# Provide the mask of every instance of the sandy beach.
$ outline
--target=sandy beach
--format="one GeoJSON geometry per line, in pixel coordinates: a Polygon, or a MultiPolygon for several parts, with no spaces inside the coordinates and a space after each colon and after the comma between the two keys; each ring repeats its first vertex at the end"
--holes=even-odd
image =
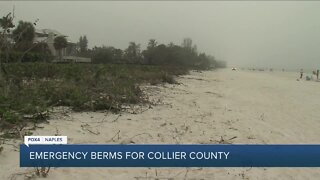
{"type": "MultiPolygon", "coordinates": [[[[319,88],[320,82],[302,80],[297,82],[298,73],[290,72],[270,72],[232,71],[228,69],[214,71],[194,72],[177,78],[178,84],[171,85],[167,84],[156,86],[146,85],[141,88],[155,105],[129,108],[120,114],[113,114],[109,112],[74,112],[62,107],[52,114],[48,123],[41,124],[33,131],[33,135],[63,135],[68,136],[69,144],[83,143],[88,144],[105,143],[116,144],[127,144],[131,143],[140,144],[223,144],[229,143],[236,144],[301,144],[320,143],[320,93],[319,88]]],[[[132,179],[140,180],[149,179],[297,179],[320,179],[320,168],[52,168],[47,178],[49,180],[53,179],[66,180],[72,179],[83,180],[117,179],[121,180],[132,179]]],[[[27,179],[32,176],[33,168],[19,168],[19,152],[17,147],[21,140],[6,140],[3,151],[0,155],[0,179],[27,179]]]]}

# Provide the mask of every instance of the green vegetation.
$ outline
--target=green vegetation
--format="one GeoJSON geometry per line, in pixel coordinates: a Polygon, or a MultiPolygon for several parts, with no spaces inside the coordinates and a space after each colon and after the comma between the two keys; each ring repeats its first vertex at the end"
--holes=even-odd
{"type": "Polygon", "coordinates": [[[88,41],[86,36],[84,35],[85,36],[80,36],[78,44],[79,45],[79,49],[80,53],[85,53],[87,51],[88,47],[88,41]]]}
{"type": "MultiPolygon", "coordinates": [[[[154,39],[149,40],[146,50],[141,50],[141,45],[131,41],[128,47],[124,50],[109,46],[96,47],[88,49],[88,40],[86,36],[81,36],[77,45],[78,49],[75,55],[92,58],[92,64],[57,64],[49,63],[53,58],[45,41],[34,42],[35,32],[34,23],[20,21],[16,27],[13,23],[13,18],[9,12],[7,16],[0,18],[0,130],[16,128],[30,122],[36,123],[45,119],[50,108],[56,106],[69,106],[75,111],[84,111],[108,110],[116,112],[120,111],[123,104],[147,103],[139,87],[143,83],[157,84],[162,83],[175,83],[174,76],[187,73],[191,69],[202,70],[226,66],[223,62],[216,61],[214,57],[198,52],[197,47],[190,38],[185,38],[181,45],[169,44],[160,44],[154,39]]],[[[64,36],[59,36],[54,39],[54,47],[59,53],[59,57],[54,57],[62,59],[62,50],[68,47],[68,42],[64,36]]]]}
{"type": "Polygon", "coordinates": [[[53,56],[48,53],[43,53],[31,52],[25,53],[17,51],[13,51],[15,52],[10,52],[6,55],[5,53],[1,53],[0,51],[0,59],[6,59],[7,57],[8,62],[12,63],[19,62],[50,62],[53,58],[53,56]],[[22,57],[24,58],[21,58],[22,57]]]}
{"type": "Polygon", "coordinates": [[[3,68],[3,63],[18,62],[50,62],[53,58],[49,51],[46,42],[40,42],[34,43],[35,33],[35,25],[37,24],[38,20],[32,23],[31,22],[21,21],[16,25],[13,24],[14,17],[12,13],[8,13],[8,14],[0,19],[0,68],[1,66],[0,72],[5,73],[5,71],[3,68]]]}
{"type": "Polygon", "coordinates": [[[107,47],[104,46],[100,47],[95,47],[86,51],[86,53],[81,53],[81,55],[92,58],[93,63],[118,63],[127,64],[162,65],[181,66],[186,67],[192,69],[205,69],[216,68],[221,67],[225,65],[216,60],[213,56],[206,55],[205,53],[198,53],[196,46],[192,44],[192,40],[189,38],[185,38],[181,46],[171,43],[167,45],[163,44],[158,44],[155,39],[150,39],[148,43],[147,49],[141,51],[140,44],[136,44],[135,42],[130,42],[128,47],[123,51],[120,49],[115,48],[111,46],[107,47]]]}
{"type": "Polygon", "coordinates": [[[23,21],[19,21],[18,25],[16,27],[13,31],[12,33],[12,37],[15,43],[15,49],[21,51],[25,51],[29,49],[32,46],[34,37],[35,37],[35,29],[32,23],[23,21]]]}
{"type": "Polygon", "coordinates": [[[67,39],[63,36],[59,36],[55,38],[54,41],[54,46],[57,51],[58,49],[60,61],[62,58],[62,52],[61,52],[64,47],[65,49],[68,45],[67,39]]]}
{"type": "Polygon", "coordinates": [[[99,64],[95,65],[91,64],[64,64],[42,63],[13,63],[4,65],[8,75],[0,80],[0,128],[10,128],[29,121],[38,122],[45,119],[44,114],[51,106],[69,106],[76,111],[90,110],[88,111],[105,110],[110,110],[116,112],[121,110],[121,105],[125,104],[140,103],[146,103],[138,84],[145,83],[149,83],[154,84],[166,82],[167,83],[174,83],[173,76],[187,73],[187,69],[174,67],[138,65],[131,65],[99,64]]]}

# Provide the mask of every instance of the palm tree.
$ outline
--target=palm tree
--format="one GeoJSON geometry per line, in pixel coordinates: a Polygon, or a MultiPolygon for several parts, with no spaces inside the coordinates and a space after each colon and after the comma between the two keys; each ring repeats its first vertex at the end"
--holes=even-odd
{"type": "Polygon", "coordinates": [[[54,41],[54,46],[57,51],[58,49],[59,55],[60,60],[62,60],[62,54],[61,50],[64,48],[66,48],[68,44],[66,38],[63,36],[59,36],[55,38],[54,41]]]}

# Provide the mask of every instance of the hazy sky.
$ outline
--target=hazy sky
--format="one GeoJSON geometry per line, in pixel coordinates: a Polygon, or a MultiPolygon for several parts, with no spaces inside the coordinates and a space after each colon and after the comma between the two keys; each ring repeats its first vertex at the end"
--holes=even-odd
{"type": "Polygon", "coordinates": [[[230,66],[240,66],[286,68],[320,68],[320,1],[310,1],[306,2],[300,1],[284,1],[280,2],[272,1],[183,1],[167,1],[163,2],[157,1],[127,1],[96,1],[69,1],[47,1],[24,2],[18,1],[0,2],[0,15],[2,16],[11,10],[15,6],[16,20],[33,21],[38,18],[40,19],[37,28],[48,28],[55,29],[64,34],[69,35],[71,40],[78,41],[79,35],[87,35],[90,47],[103,45],[112,46],[123,49],[127,47],[129,41],[134,41],[141,44],[143,49],[146,45],[149,38],[155,38],[158,42],[167,44],[173,42],[180,45],[183,38],[190,37],[198,47],[199,51],[214,55],[217,59],[226,60],[230,66]]]}

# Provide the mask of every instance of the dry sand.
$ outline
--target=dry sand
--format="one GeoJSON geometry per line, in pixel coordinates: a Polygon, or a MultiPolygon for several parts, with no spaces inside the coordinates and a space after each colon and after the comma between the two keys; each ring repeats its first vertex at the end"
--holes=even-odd
{"type": "MultiPolygon", "coordinates": [[[[186,144],[197,143],[209,144],[220,143],[272,144],[309,143],[320,143],[320,83],[312,81],[296,81],[298,73],[280,72],[264,72],[232,71],[228,69],[204,72],[192,72],[188,75],[177,78],[180,85],[144,86],[144,91],[157,105],[151,108],[145,107],[135,109],[141,113],[125,112],[118,115],[105,112],[87,112],[79,113],[71,112],[65,109],[65,113],[54,113],[48,124],[39,124],[44,128],[38,128],[34,131],[34,135],[52,135],[59,134],[68,136],[70,143],[112,143],[116,144],[123,143],[149,144],[156,143],[186,144]]],[[[320,168],[170,168],[52,168],[47,179],[68,180],[72,179],[83,180],[117,179],[121,180],[132,179],[262,179],[320,179],[320,168]]],[[[24,179],[29,176],[23,174],[34,170],[30,168],[19,168],[19,153],[16,147],[20,141],[5,141],[4,149],[0,156],[0,179],[24,179]],[[21,175],[11,175],[15,173],[23,173],[21,175]]]]}

